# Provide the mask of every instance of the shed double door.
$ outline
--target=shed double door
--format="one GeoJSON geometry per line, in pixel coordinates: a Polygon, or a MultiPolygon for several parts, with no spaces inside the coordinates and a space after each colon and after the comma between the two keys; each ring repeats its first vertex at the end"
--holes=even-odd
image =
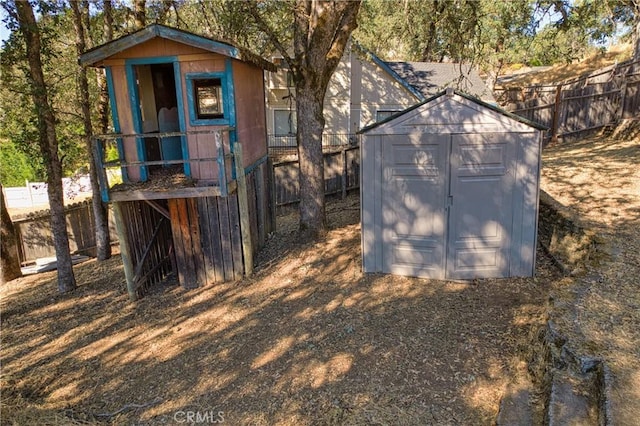
{"type": "Polygon", "coordinates": [[[383,144],[382,209],[383,271],[404,275],[442,279],[465,279],[509,276],[510,234],[513,217],[512,201],[515,152],[513,144],[506,142],[503,134],[424,134],[418,137],[394,135],[387,136],[383,144]]]}

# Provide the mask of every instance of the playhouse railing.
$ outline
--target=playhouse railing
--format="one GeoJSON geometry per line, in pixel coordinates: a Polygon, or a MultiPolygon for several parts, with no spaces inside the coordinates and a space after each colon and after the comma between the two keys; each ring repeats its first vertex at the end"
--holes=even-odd
{"type": "MultiPolygon", "coordinates": [[[[111,186],[120,183],[129,183],[128,172],[130,168],[138,168],[140,172],[140,182],[146,182],[151,178],[147,168],[154,166],[163,166],[182,165],[185,176],[191,177],[191,166],[196,163],[200,164],[204,163],[217,164],[218,172],[217,180],[201,180],[197,183],[200,188],[207,187],[217,187],[220,196],[226,196],[229,192],[230,181],[228,175],[235,177],[235,171],[233,166],[234,158],[233,153],[225,151],[223,133],[232,131],[232,128],[179,132],[115,134],[94,135],[92,139],[95,164],[103,201],[107,202],[111,200],[111,186]],[[144,155],[144,143],[150,139],[157,139],[159,147],[162,143],[162,139],[181,137],[181,149],[184,159],[170,160],[144,160],[126,161],[124,151],[123,140],[130,138],[135,138],[139,156],[144,155]],[[216,157],[190,158],[185,138],[196,135],[211,135],[216,148],[216,157]]],[[[197,193],[197,187],[192,192],[197,193]]]]}

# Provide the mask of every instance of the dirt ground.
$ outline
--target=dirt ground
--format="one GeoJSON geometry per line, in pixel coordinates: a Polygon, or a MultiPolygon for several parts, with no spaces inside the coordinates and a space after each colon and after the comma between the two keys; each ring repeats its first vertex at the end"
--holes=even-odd
{"type": "Polygon", "coordinates": [[[560,143],[543,150],[542,188],[563,204],[575,211],[586,226],[597,231],[604,242],[602,258],[592,264],[584,275],[575,278],[571,284],[554,288],[554,296],[559,301],[552,316],[579,353],[604,359],[613,372],[614,384],[611,402],[615,425],[637,425],[640,414],[640,121],[628,121],[614,132],[602,134],[579,141],[560,143]]]}
{"type": "Polygon", "coordinates": [[[14,280],[0,289],[2,332],[2,424],[184,424],[189,420],[223,420],[228,424],[254,425],[373,424],[437,424],[492,425],[506,385],[524,379],[531,332],[543,323],[547,289],[558,276],[549,259],[539,252],[536,279],[479,280],[467,284],[361,273],[358,193],[328,203],[328,220],[332,228],[325,242],[302,246],[296,239],[297,214],[290,211],[278,215],[278,229],[259,256],[256,274],[249,279],[187,291],[169,283],[135,304],[128,300],[120,257],[101,263],[90,261],[74,267],[79,287],[72,295],[57,295],[54,272],[14,280]]]}

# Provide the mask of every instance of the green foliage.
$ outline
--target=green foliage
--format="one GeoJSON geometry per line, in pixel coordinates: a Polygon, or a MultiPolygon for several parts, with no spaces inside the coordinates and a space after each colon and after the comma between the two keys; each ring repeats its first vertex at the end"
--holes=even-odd
{"type": "Polygon", "coordinates": [[[581,57],[595,44],[602,43],[616,32],[618,23],[629,27],[640,18],[632,0],[579,0],[571,1],[539,0],[479,0],[475,1],[457,0],[364,0],[359,18],[359,27],[354,34],[360,43],[382,58],[421,61],[463,61],[475,63],[486,71],[498,70],[504,63],[549,64],[571,61],[581,57]],[[540,28],[541,21],[547,23],[540,28]]]}
{"type": "MultiPolygon", "coordinates": [[[[53,3],[45,3],[41,12],[46,13],[38,22],[43,38],[42,59],[49,100],[53,107],[56,118],[56,130],[59,146],[59,156],[62,163],[63,173],[68,176],[74,173],[78,167],[87,163],[86,150],[84,144],[82,123],[76,96],[76,76],[75,67],[77,56],[73,42],[75,35],[69,11],[53,3]]],[[[1,74],[0,104],[4,106],[0,115],[0,136],[26,154],[32,169],[45,180],[46,168],[37,142],[39,138],[36,109],[31,94],[32,88],[28,85],[25,43],[18,30],[12,32],[2,49],[0,66],[1,74]]],[[[97,99],[97,91],[94,87],[93,94],[97,99]]],[[[92,82],[95,86],[95,76],[92,82]]]]}
{"type": "Polygon", "coordinates": [[[105,148],[105,161],[107,162],[117,160],[119,157],[119,155],[117,147],[115,144],[108,144],[105,148]]]}
{"type": "MultiPolygon", "coordinates": [[[[620,23],[630,26],[640,18],[633,0],[577,0],[571,1],[533,0],[365,0],[361,7],[358,27],[353,35],[360,43],[384,59],[431,61],[467,61],[475,64],[488,73],[497,73],[506,62],[542,65],[572,61],[580,57],[596,43],[600,43],[612,34],[620,23]],[[537,26],[541,21],[548,22],[544,27],[537,26]]],[[[37,1],[45,77],[57,122],[57,132],[64,172],[68,175],[87,163],[80,109],[77,100],[75,34],[68,2],[60,1],[37,1]]],[[[0,6],[6,10],[4,24],[12,32],[0,52],[0,136],[19,152],[25,155],[35,175],[42,179],[45,168],[37,143],[39,137],[35,109],[28,84],[25,45],[12,17],[13,1],[0,0],[0,6]]],[[[232,41],[267,57],[277,50],[274,42],[247,13],[247,2],[224,0],[147,0],[147,22],[158,22],[208,36],[232,41]]],[[[293,44],[293,0],[252,2],[282,46],[290,49],[293,44]]],[[[113,1],[113,37],[118,37],[134,30],[134,20],[131,2],[113,1]]],[[[90,0],[90,47],[105,43],[101,0],[90,0]]],[[[94,117],[93,122],[97,124],[98,93],[94,68],[89,70],[90,94],[94,117]]]]}
{"type": "Polygon", "coordinates": [[[4,187],[24,186],[25,180],[38,181],[44,178],[36,174],[36,170],[30,165],[26,154],[18,149],[15,144],[3,138],[0,142],[0,182],[4,187]]]}

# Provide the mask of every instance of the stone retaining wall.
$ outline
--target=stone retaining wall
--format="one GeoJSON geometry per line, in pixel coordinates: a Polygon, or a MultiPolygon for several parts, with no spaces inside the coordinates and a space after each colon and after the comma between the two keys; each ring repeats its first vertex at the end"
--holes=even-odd
{"type": "Polygon", "coordinates": [[[560,203],[545,192],[540,190],[538,240],[541,244],[554,259],[565,273],[575,275],[584,270],[586,265],[597,261],[604,251],[604,240],[596,231],[585,226],[574,212],[560,203]]]}

